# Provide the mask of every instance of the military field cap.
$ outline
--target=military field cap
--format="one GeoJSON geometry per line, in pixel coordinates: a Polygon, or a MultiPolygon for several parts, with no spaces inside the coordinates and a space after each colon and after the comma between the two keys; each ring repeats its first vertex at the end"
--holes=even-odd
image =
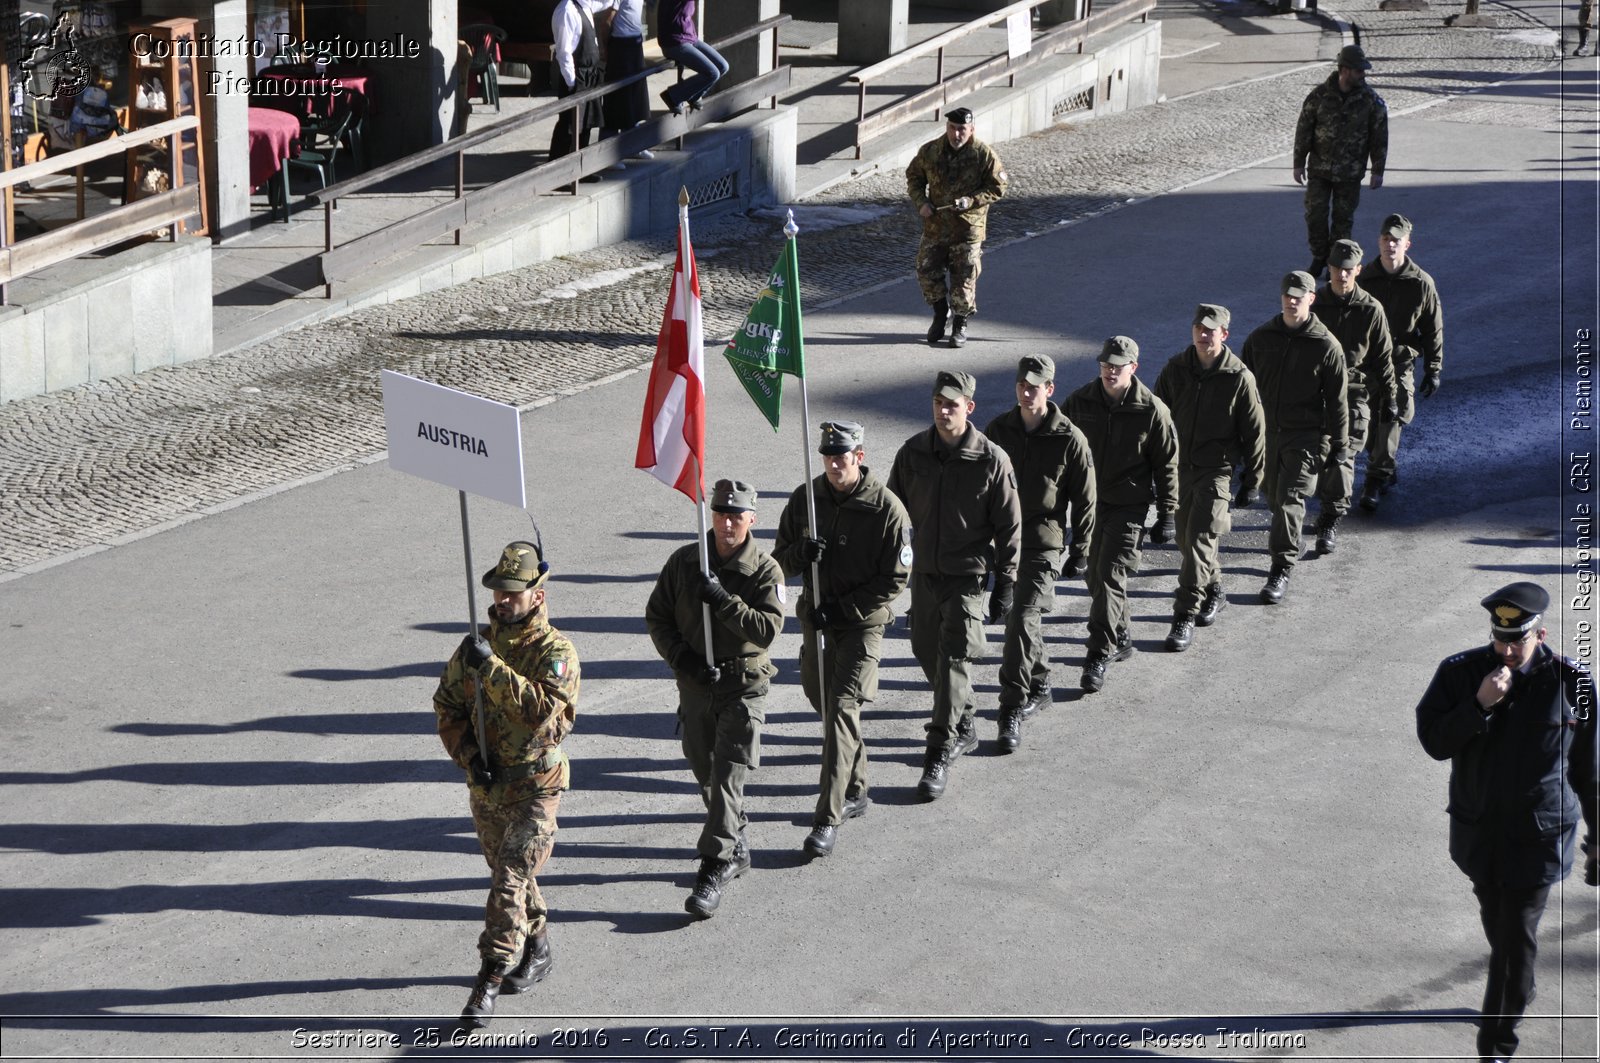
{"type": "Polygon", "coordinates": [[[1550,602],[1549,594],[1538,584],[1520,581],[1508,585],[1484,598],[1480,604],[1490,612],[1493,635],[1511,640],[1520,639],[1529,632],[1537,629],[1550,602]]]}
{"type": "Polygon", "coordinates": [[[1211,329],[1228,329],[1231,321],[1230,311],[1226,307],[1216,304],[1200,303],[1196,309],[1192,324],[1211,329]]]}
{"type": "Polygon", "coordinates": [[[1337,62],[1338,66],[1364,70],[1372,70],[1372,65],[1365,55],[1364,51],[1359,45],[1347,45],[1340,49],[1337,62]]]}
{"type": "Polygon", "coordinates": [[[1308,273],[1304,271],[1294,271],[1285,275],[1281,283],[1281,294],[1299,297],[1315,291],[1316,286],[1314,278],[1308,273]]]}
{"type": "Polygon", "coordinates": [[[1055,374],[1055,366],[1053,360],[1048,356],[1040,354],[1023,356],[1018,362],[1017,380],[1039,386],[1052,382],[1055,374]]]}
{"type": "Polygon", "coordinates": [[[963,372],[941,371],[936,376],[933,391],[934,398],[947,398],[952,400],[971,399],[975,396],[976,380],[972,375],[963,372]]]}
{"type": "Polygon", "coordinates": [[[714,484],[710,502],[711,509],[716,512],[725,513],[736,513],[755,510],[756,491],[753,486],[743,481],[720,479],[714,484]]]}
{"type": "Polygon", "coordinates": [[[946,112],[945,117],[948,122],[959,125],[965,125],[972,124],[974,120],[973,112],[968,107],[958,107],[946,112]]]}
{"type": "Polygon", "coordinates": [[[1363,250],[1356,241],[1349,239],[1340,239],[1333,243],[1327,259],[1327,266],[1342,268],[1361,265],[1363,250]]]}
{"type": "Polygon", "coordinates": [[[863,447],[864,439],[864,427],[857,422],[837,420],[821,423],[820,430],[819,454],[834,455],[852,452],[863,447]]]}
{"type": "Polygon", "coordinates": [[[547,577],[549,566],[544,561],[537,545],[527,541],[513,541],[506,546],[497,565],[484,574],[481,580],[483,587],[495,590],[520,592],[540,587],[547,577]]]}
{"type": "Polygon", "coordinates": [[[1098,361],[1115,366],[1123,366],[1138,362],[1139,348],[1135,341],[1127,336],[1112,336],[1104,342],[1098,361]]]}
{"type": "Polygon", "coordinates": [[[1380,229],[1380,233],[1404,237],[1409,235],[1413,229],[1413,223],[1402,214],[1395,213],[1387,216],[1384,220],[1380,229]]]}

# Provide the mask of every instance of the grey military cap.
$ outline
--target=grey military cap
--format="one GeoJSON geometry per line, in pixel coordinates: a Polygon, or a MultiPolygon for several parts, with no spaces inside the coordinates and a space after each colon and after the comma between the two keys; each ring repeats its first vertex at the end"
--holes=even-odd
{"type": "Polygon", "coordinates": [[[1414,227],[1412,222],[1402,214],[1392,213],[1385,218],[1380,228],[1380,233],[1401,237],[1409,236],[1414,227]]]}
{"type": "Polygon", "coordinates": [[[1023,356],[1019,361],[1017,371],[1017,381],[1039,386],[1053,382],[1055,374],[1055,364],[1049,356],[1040,354],[1023,356]]]}
{"type": "Polygon", "coordinates": [[[971,374],[951,371],[940,371],[936,377],[933,390],[933,397],[957,400],[974,398],[976,389],[976,380],[971,374]]]}
{"type": "Polygon", "coordinates": [[[1362,249],[1356,241],[1349,239],[1340,239],[1333,243],[1327,259],[1327,265],[1331,268],[1344,268],[1361,265],[1363,255],[1362,249]]]}
{"type": "Polygon", "coordinates": [[[1281,294],[1299,297],[1315,291],[1316,286],[1314,278],[1308,273],[1304,271],[1294,271],[1284,276],[1281,283],[1281,294]]]}
{"type": "Polygon", "coordinates": [[[1197,306],[1192,324],[1210,329],[1228,329],[1231,321],[1231,313],[1227,308],[1218,304],[1210,304],[1202,303],[1197,306]]]}
{"type": "Polygon", "coordinates": [[[722,479],[715,482],[711,495],[711,509],[716,512],[725,513],[736,513],[755,510],[756,492],[754,486],[742,481],[722,479]]]}
{"type": "Polygon", "coordinates": [[[849,453],[862,448],[864,444],[864,428],[859,422],[836,420],[822,423],[820,429],[819,453],[825,455],[833,455],[849,453]]]}
{"type": "Polygon", "coordinates": [[[1139,348],[1135,341],[1128,337],[1119,335],[1111,337],[1104,342],[1098,361],[1118,367],[1138,362],[1139,348]]]}

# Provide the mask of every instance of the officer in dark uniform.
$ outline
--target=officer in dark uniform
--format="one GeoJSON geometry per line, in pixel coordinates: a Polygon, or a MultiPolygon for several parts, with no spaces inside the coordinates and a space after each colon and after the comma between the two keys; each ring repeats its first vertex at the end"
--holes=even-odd
{"type": "Polygon", "coordinates": [[[647,629],[658,654],[671,666],[678,683],[682,745],[708,813],[697,847],[702,860],[695,887],[684,904],[688,913],[709,919],[719,906],[724,887],[751,867],[742,802],[746,776],[759,765],[760,730],[773,667],[766,652],[781,630],[784,614],[781,569],[750,537],[757,491],[746,482],[723,479],[715,483],[711,496],[714,525],[709,535],[709,575],[701,571],[697,542],[675,551],[661,571],[646,608],[647,629]],[[707,662],[702,604],[710,606],[712,638],[711,664],[707,662]]]}
{"type": "Polygon", "coordinates": [[[780,518],[773,555],[788,576],[802,575],[806,585],[797,612],[802,624],[801,678],[806,697],[823,718],[823,747],[819,798],[804,849],[815,857],[832,853],[841,823],[865,814],[870,806],[866,774],[867,755],[860,728],[861,707],[875,698],[884,627],[893,619],[892,604],[907,586],[912,558],[910,521],[902,504],[864,464],[864,427],[853,421],[833,421],[822,424],[819,452],[825,459],[825,473],[794,491],[780,518]],[[818,690],[817,631],[823,632],[827,690],[818,690]],[[808,527],[807,490],[813,494],[817,527],[808,527]],[[820,583],[815,589],[810,581],[813,563],[820,583]]]}
{"type": "Polygon", "coordinates": [[[1538,584],[1517,581],[1481,601],[1491,616],[1491,644],[1444,659],[1416,709],[1419,739],[1430,757],[1451,760],[1449,800],[1451,858],[1472,881],[1491,955],[1476,1048],[1484,1060],[1510,1058],[1519,1043],[1515,1029],[1533,996],[1537,929],[1551,886],[1571,872],[1579,818],[1585,824],[1586,881],[1596,885],[1596,790],[1600,767],[1597,757],[1594,684],[1587,671],[1548,649],[1542,615],[1551,599],[1538,584]]]}

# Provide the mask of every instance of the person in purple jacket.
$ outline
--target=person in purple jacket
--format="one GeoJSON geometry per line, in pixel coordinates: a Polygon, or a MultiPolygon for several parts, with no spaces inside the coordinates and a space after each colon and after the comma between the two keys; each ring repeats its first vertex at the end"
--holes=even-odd
{"type": "Polygon", "coordinates": [[[685,105],[698,110],[699,102],[729,70],[729,65],[722,55],[698,37],[696,22],[697,0],[661,0],[658,10],[658,38],[664,57],[692,70],[694,74],[661,92],[660,97],[672,114],[682,114],[685,105]]]}

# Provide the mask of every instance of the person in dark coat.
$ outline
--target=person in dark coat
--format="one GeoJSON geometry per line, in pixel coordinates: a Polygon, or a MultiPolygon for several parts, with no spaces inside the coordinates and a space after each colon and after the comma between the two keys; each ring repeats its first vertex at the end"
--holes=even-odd
{"type": "MultiPolygon", "coordinates": [[[[557,97],[564,98],[604,84],[606,77],[593,12],[609,8],[615,0],[561,0],[552,14],[553,50],[551,81],[557,97]]],[[[577,107],[576,121],[572,110],[562,111],[553,133],[549,154],[551,159],[563,156],[588,145],[591,132],[602,124],[602,101],[597,98],[577,107]]]]}
{"type": "Polygon", "coordinates": [[[1491,613],[1491,644],[1444,659],[1416,709],[1418,734],[1425,751],[1436,760],[1451,759],[1449,851],[1453,861],[1471,879],[1491,953],[1477,1041],[1478,1054],[1484,1061],[1509,1059],[1519,1043],[1515,1030],[1533,997],[1538,925],[1552,885],[1570,873],[1579,818],[1585,823],[1586,882],[1600,883],[1596,861],[1597,756],[1594,683],[1587,670],[1547,647],[1543,615],[1551,600],[1538,584],[1517,581],[1489,595],[1479,603],[1491,613]]]}

